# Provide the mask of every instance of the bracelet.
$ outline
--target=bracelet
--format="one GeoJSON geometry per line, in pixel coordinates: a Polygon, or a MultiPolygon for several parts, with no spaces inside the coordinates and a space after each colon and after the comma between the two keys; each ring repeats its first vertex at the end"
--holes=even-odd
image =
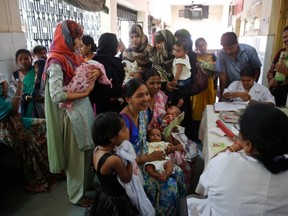
{"type": "Polygon", "coordinates": [[[19,96],[14,96],[14,99],[18,99],[21,100],[21,97],[19,96]]]}
{"type": "Polygon", "coordinates": [[[235,149],[231,146],[227,146],[227,148],[231,150],[233,152],[235,152],[235,149]]]}
{"type": "Polygon", "coordinates": [[[149,154],[146,155],[148,159],[148,163],[149,162],[151,161],[148,155],[149,154]]]}

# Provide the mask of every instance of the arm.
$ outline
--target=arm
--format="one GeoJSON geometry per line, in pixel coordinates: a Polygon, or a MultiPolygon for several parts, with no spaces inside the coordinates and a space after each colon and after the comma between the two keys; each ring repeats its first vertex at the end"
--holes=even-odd
{"type": "Polygon", "coordinates": [[[47,71],[50,77],[48,83],[47,83],[49,86],[50,94],[52,101],[56,103],[63,102],[70,100],[75,100],[79,99],[84,98],[89,95],[89,94],[92,90],[94,86],[94,82],[92,82],[85,92],[81,93],[68,93],[64,91],[63,90],[63,73],[61,67],[57,64],[51,64],[47,71]]]}
{"type": "MultiPolygon", "coordinates": [[[[225,72],[221,72],[219,73],[220,87],[220,95],[223,95],[224,90],[226,86],[227,80],[227,73],[225,72]]],[[[222,100],[222,96],[219,100],[221,101],[222,100]]]]}
{"type": "Polygon", "coordinates": [[[116,156],[111,156],[107,162],[109,162],[111,165],[111,169],[116,171],[116,172],[120,179],[123,183],[127,183],[130,182],[131,178],[132,178],[132,174],[133,168],[132,164],[128,162],[126,168],[122,161],[120,157],[116,156]]]}
{"type": "Polygon", "coordinates": [[[177,81],[178,81],[182,72],[183,66],[183,64],[176,64],[176,73],[174,77],[173,84],[175,87],[177,85],[177,81]]]}
{"type": "Polygon", "coordinates": [[[19,80],[18,81],[16,93],[11,103],[12,103],[12,114],[16,114],[18,112],[21,102],[21,97],[23,85],[23,82],[19,80]]]}
{"type": "Polygon", "coordinates": [[[136,161],[139,165],[140,164],[153,161],[161,160],[165,159],[165,152],[161,151],[155,151],[149,154],[138,155],[136,159],[136,161]]]}
{"type": "Polygon", "coordinates": [[[251,98],[251,97],[248,92],[227,92],[223,94],[222,98],[225,100],[230,100],[238,97],[245,101],[249,101],[251,98]]]}
{"type": "Polygon", "coordinates": [[[269,87],[275,87],[279,84],[276,83],[278,82],[274,80],[275,72],[275,65],[276,64],[272,63],[270,68],[267,74],[267,78],[269,87]]]}

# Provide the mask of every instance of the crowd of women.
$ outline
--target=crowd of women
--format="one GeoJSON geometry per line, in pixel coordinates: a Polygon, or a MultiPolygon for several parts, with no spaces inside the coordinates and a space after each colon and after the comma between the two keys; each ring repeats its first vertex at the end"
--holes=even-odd
{"type": "MultiPolygon", "coordinates": [[[[197,139],[199,123],[206,105],[214,103],[216,98],[217,76],[215,69],[216,56],[207,52],[207,43],[203,37],[195,41],[197,53],[193,51],[191,36],[188,30],[181,29],[173,33],[167,29],[160,30],[153,35],[154,44],[150,44],[140,25],[135,24],[131,26],[129,33],[131,43],[127,49],[120,45],[116,35],[112,33],[104,33],[100,36],[97,47],[91,35],[83,35],[83,29],[79,24],[71,20],[65,20],[57,25],[48,56],[44,47],[39,46],[33,50],[34,60],[30,51],[20,48],[16,53],[16,62],[20,69],[13,73],[12,80],[10,85],[1,76],[1,117],[1,142],[11,147],[23,160],[23,174],[26,189],[35,192],[50,191],[65,176],[67,183],[67,192],[71,203],[87,207],[94,203],[91,213],[96,215],[99,210],[102,214],[137,215],[140,211],[132,206],[126,193],[117,181],[117,176],[124,182],[130,182],[133,173],[139,177],[148,198],[155,209],[157,215],[177,215],[179,199],[194,191],[190,188],[191,178],[194,173],[195,161],[189,161],[180,155],[173,163],[173,172],[158,179],[145,172],[146,163],[165,160],[167,155],[175,153],[175,150],[156,151],[148,151],[147,132],[156,125],[161,124],[169,106],[185,113],[183,120],[177,123],[185,128],[185,136],[189,139],[197,139]],[[192,98],[187,89],[194,81],[197,70],[197,64],[201,64],[208,78],[208,88],[192,98]],[[124,165],[113,150],[125,140],[129,140],[136,154],[135,163],[124,165]],[[94,174],[91,170],[92,164],[101,186],[94,201],[86,197],[85,192],[93,182],[94,174]],[[74,80],[78,68],[85,65],[88,70],[78,76],[79,80],[74,80]],[[67,102],[74,102],[69,109],[60,105],[67,102]],[[10,86],[12,93],[14,88],[14,93],[6,94],[10,86]],[[128,63],[133,63],[135,67],[129,67],[128,63]],[[121,61],[126,59],[126,65],[121,61]],[[120,58],[116,55],[121,52],[120,58]],[[66,88],[72,85],[73,89],[66,88]],[[85,81],[80,80],[81,75],[85,81]]],[[[262,92],[261,88],[254,83],[256,75],[248,68],[242,71],[240,84],[233,83],[224,92],[222,100],[230,100],[234,98],[249,100],[250,95],[239,94],[237,86],[242,84],[245,92],[249,92],[252,87],[262,92]]],[[[274,97],[265,92],[270,97],[253,98],[253,100],[275,104],[274,97]]],[[[178,117],[172,115],[172,121],[178,117]]]]}

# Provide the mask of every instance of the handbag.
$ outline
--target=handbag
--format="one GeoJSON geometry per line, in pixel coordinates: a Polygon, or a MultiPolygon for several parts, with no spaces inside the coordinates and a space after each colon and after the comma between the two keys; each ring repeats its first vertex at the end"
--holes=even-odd
{"type": "Polygon", "coordinates": [[[208,85],[208,78],[206,74],[204,72],[199,63],[198,61],[196,64],[197,70],[193,77],[193,73],[192,72],[193,79],[190,80],[192,81],[188,84],[187,89],[187,94],[191,96],[196,95],[200,93],[206,89],[207,89],[208,85]]]}

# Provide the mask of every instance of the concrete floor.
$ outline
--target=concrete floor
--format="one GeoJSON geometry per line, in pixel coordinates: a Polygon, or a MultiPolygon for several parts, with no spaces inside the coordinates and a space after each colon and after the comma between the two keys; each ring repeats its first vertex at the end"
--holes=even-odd
{"type": "MultiPolygon", "coordinates": [[[[84,216],[85,208],[75,205],[71,204],[68,200],[67,192],[66,187],[66,181],[60,182],[55,189],[50,192],[36,193],[35,194],[27,193],[24,189],[21,179],[21,169],[20,162],[16,156],[13,152],[5,149],[3,150],[1,147],[0,162],[0,171],[1,175],[0,180],[0,216],[84,216]]],[[[87,196],[93,198],[93,191],[88,191],[87,196]]]]}
{"type": "MultiPolygon", "coordinates": [[[[21,181],[21,174],[20,166],[17,162],[17,159],[13,152],[9,152],[0,155],[0,171],[1,175],[0,180],[0,216],[84,216],[85,212],[85,208],[69,203],[66,188],[66,181],[61,181],[54,190],[48,193],[49,192],[30,194],[25,191],[21,181]]],[[[203,159],[199,156],[197,162],[196,174],[192,184],[195,189],[198,182],[199,176],[203,170],[203,159]]],[[[93,189],[86,194],[89,197],[93,198],[93,189]]]]}
{"type": "Polygon", "coordinates": [[[62,181],[53,191],[33,194],[30,194],[26,192],[20,182],[15,179],[5,183],[1,182],[0,192],[1,190],[0,201],[0,216],[84,216],[85,208],[69,203],[67,194],[66,189],[66,181],[62,181]]]}

